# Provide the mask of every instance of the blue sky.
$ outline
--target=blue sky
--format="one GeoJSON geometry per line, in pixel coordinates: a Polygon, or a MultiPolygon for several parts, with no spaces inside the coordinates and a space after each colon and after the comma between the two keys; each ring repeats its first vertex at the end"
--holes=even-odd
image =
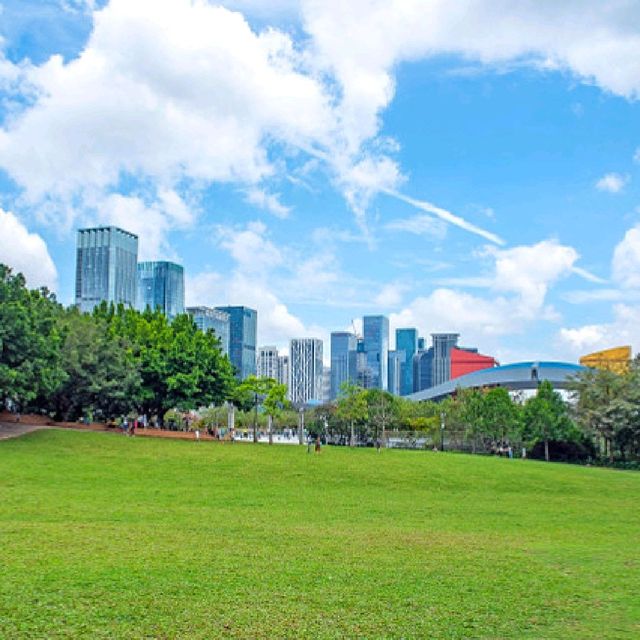
{"type": "Polygon", "coordinates": [[[173,259],[185,265],[189,304],[246,304],[259,310],[259,341],[285,347],[292,336],[327,337],[366,313],[385,313],[393,326],[416,326],[424,333],[459,330],[463,341],[506,362],[526,358],[575,359],[584,352],[617,344],[640,344],[640,189],[640,4],[631,1],[506,3],[499,0],[469,2],[368,0],[236,1],[215,5],[204,0],[25,0],[1,3],[0,260],[25,273],[32,286],[50,285],[65,304],[73,301],[76,227],[93,224],[116,224],[139,234],[142,259],[173,259]]]}

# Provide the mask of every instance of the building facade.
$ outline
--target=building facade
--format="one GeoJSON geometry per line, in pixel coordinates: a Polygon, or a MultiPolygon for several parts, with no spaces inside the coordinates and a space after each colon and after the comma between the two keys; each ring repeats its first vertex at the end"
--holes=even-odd
{"type": "Polygon", "coordinates": [[[357,338],[353,333],[347,332],[331,332],[331,366],[330,399],[335,399],[339,396],[341,387],[346,382],[357,383],[356,353],[357,347],[357,338]]]}
{"type": "Polygon", "coordinates": [[[413,375],[414,393],[430,388],[433,384],[433,347],[426,350],[419,350],[413,358],[413,375]]]}
{"type": "Polygon", "coordinates": [[[413,392],[413,358],[418,350],[418,331],[414,328],[400,328],[396,330],[396,351],[405,353],[403,362],[400,365],[400,395],[407,395],[413,392]]]}
{"type": "Polygon", "coordinates": [[[251,375],[256,375],[257,316],[257,311],[243,306],[224,306],[215,308],[230,315],[229,357],[239,379],[243,380],[251,375]]]}
{"type": "Polygon", "coordinates": [[[171,262],[161,261],[143,262],[137,264],[137,308],[143,312],[147,307],[153,310],[160,309],[171,321],[178,315],[184,313],[184,270],[182,266],[171,262]]]}
{"type": "Polygon", "coordinates": [[[219,310],[204,306],[199,306],[195,307],[188,307],[186,310],[192,317],[199,330],[206,332],[212,329],[221,342],[221,350],[225,355],[229,356],[230,328],[230,317],[228,313],[219,310]]]}
{"type": "MultiPolygon", "coordinates": [[[[290,383],[290,379],[289,356],[283,355],[278,357],[277,380],[279,384],[285,384],[289,389],[290,383]]],[[[289,390],[287,390],[287,397],[289,397],[289,390]]]]}
{"type": "Polygon", "coordinates": [[[364,349],[366,353],[367,363],[371,373],[371,387],[386,390],[388,385],[388,362],[389,340],[389,322],[387,317],[383,316],[363,316],[363,325],[364,349]]]}
{"type": "Polygon", "coordinates": [[[401,395],[402,377],[402,372],[406,355],[404,351],[393,350],[388,352],[388,391],[395,395],[401,395]]]}
{"type": "Polygon", "coordinates": [[[478,353],[476,349],[452,348],[450,352],[450,379],[454,379],[475,371],[495,367],[499,365],[495,358],[478,353]]]}
{"type": "Polygon", "coordinates": [[[290,400],[295,404],[302,405],[313,401],[322,403],[323,395],[323,340],[312,338],[291,339],[290,346],[290,400]]]}
{"type": "Polygon", "coordinates": [[[432,386],[438,385],[448,381],[451,377],[451,360],[450,358],[451,350],[457,346],[459,334],[455,333],[434,333],[432,336],[433,360],[432,386]]]}
{"type": "Polygon", "coordinates": [[[90,312],[103,301],[134,307],[136,306],[137,272],[138,236],[114,226],[80,229],[77,234],[75,301],[81,312],[90,312]]]}
{"type": "Polygon", "coordinates": [[[279,354],[276,346],[263,346],[258,349],[257,361],[256,368],[258,377],[266,377],[278,380],[278,366],[279,354]]]}

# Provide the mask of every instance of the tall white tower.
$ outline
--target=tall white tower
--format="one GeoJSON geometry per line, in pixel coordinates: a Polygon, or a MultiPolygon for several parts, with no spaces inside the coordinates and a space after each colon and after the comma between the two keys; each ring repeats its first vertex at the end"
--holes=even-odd
{"type": "Polygon", "coordinates": [[[323,398],[323,345],[322,340],[314,338],[291,339],[290,348],[290,398],[293,403],[303,404],[312,401],[322,402],[323,398]]]}

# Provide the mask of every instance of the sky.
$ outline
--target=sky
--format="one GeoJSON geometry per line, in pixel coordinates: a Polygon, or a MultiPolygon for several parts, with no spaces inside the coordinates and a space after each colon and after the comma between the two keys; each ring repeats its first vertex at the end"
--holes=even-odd
{"type": "Polygon", "coordinates": [[[462,343],[506,362],[530,359],[576,360],[582,353],[621,344],[640,348],[640,29],[639,0],[363,0],[240,0],[216,3],[205,0],[0,0],[0,261],[25,274],[30,287],[49,286],[65,305],[74,302],[76,228],[110,223],[139,234],[140,260],[169,259],[185,265],[187,305],[243,304],[258,309],[258,342],[285,348],[292,337],[322,337],[327,360],[329,332],[351,328],[365,314],[387,314],[392,328],[414,326],[424,334],[459,331],[462,343]]]}

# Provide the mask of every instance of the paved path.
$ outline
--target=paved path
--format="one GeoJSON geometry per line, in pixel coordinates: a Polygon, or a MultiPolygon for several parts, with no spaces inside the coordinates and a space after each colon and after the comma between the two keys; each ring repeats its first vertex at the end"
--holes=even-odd
{"type": "Polygon", "coordinates": [[[36,430],[51,428],[44,425],[38,425],[19,423],[15,423],[0,422],[0,440],[8,439],[13,437],[17,437],[36,430]]]}

